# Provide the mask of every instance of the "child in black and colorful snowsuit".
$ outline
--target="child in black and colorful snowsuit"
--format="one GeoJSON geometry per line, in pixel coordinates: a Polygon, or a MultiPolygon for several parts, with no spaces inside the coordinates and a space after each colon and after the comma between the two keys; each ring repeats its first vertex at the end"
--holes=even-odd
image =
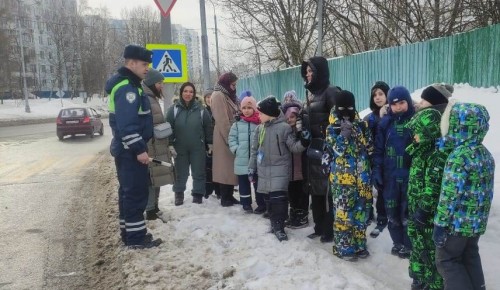
{"type": "MultiPolygon", "coordinates": [[[[387,95],[390,88],[389,88],[388,84],[382,81],[377,81],[371,89],[370,104],[371,113],[366,116],[363,120],[367,122],[370,130],[372,140],[375,140],[378,125],[381,119],[380,112],[381,108],[387,104],[387,95]]],[[[385,203],[383,193],[383,188],[376,188],[377,192],[377,196],[375,204],[377,215],[377,225],[370,234],[371,237],[376,238],[383,230],[387,225],[387,217],[385,209],[385,203]]],[[[372,206],[369,217],[368,224],[374,219],[374,211],[372,206]]],[[[371,163],[373,167],[373,162],[371,162],[371,163]]]]}
{"type": "MultiPolygon", "coordinates": [[[[308,223],[309,196],[304,189],[302,169],[302,159],[305,152],[300,153],[294,153],[291,155],[292,161],[292,170],[288,189],[290,205],[289,212],[289,219],[286,225],[289,228],[295,229],[307,227],[308,223]]],[[[300,118],[300,112],[302,108],[301,104],[293,99],[283,104],[282,109],[285,115],[287,122],[292,128],[295,134],[300,131],[302,131],[302,121],[300,118]]]]}
{"type": "Polygon", "coordinates": [[[407,195],[409,171],[411,163],[411,157],[405,151],[406,147],[412,143],[412,138],[410,130],[404,127],[414,114],[414,106],[409,92],[404,86],[396,86],[389,91],[388,96],[388,102],[390,107],[387,115],[383,117],[379,124],[375,142],[373,177],[374,186],[384,188],[384,195],[386,211],[388,219],[388,228],[394,245],[391,250],[392,255],[397,255],[402,258],[408,258],[411,251],[411,245],[407,233],[408,207],[407,195]]]}
{"type": "Polygon", "coordinates": [[[411,130],[414,142],[405,149],[412,158],[412,162],[410,170],[408,192],[408,211],[409,215],[408,226],[408,235],[412,244],[412,250],[409,260],[409,275],[413,280],[412,289],[443,289],[443,281],[435,266],[435,248],[432,238],[433,223],[432,218],[435,214],[440,191],[442,172],[447,155],[437,149],[436,144],[438,139],[441,135],[440,128],[441,115],[445,108],[453,89],[440,84],[435,84],[424,89],[421,96],[422,100],[419,104],[420,109],[405,126],[411,130]]]}
{"type": "Polygon", "coordinates": [[[413,280],[412,289],[443,289],[443,280],[437,271],[435,261],[435,247],[432,241],[432,231],[433,227],[432,218],[436,212],[436,208],[440,190],[442,172],[444,164],[438,167],[435,160],[444,160],[437,153],[436,143],[441,134],[440,126],[441,120],[441,114],[445,107],[451,94],[450,89],[440,84],[435,84],[426,88],[422,93],[422,101],[417,105],[420,109],[405,126],[412,131],[413,143],[405,149],[412,158],[408,188],[408,233],[412,246],[412,250],[410,255],[409,274],[413,280]]]}
{"type": "Polygon", "coordinates": [[[444,281],[444,290],[485,289],[485,282],[478,245],[479,237],[485,233],[493,196],[495,167],[495,163],[491,154],[482,143],[489,129],[489,114],[485,107],[479,104],[450,102],[447,108],[443,114],[441,126],[443,138],[441,145],[447,148],[454,148],[445,163],[440,195],[434,222],[433,240],[436,246],[436,266],[444,281]]]}
{"type": "Polygon", "coordinates": [[[284,223],[287,216],[288,204],[288,189],[291,173],[292,162],[291,153],[299,153],[305,150],[308,142],[307,140],[310,135],[307,131],[300,132],[301,139],[297,138],[292,129],[286,122],[283,114],[275,97],[270,96],[259,102],[257,107],[261,123],[256,129],[254,133],[254,137],[252,141],[251,154],[248,170],[249,180],[253,183],[255,174],[259,177],[258,188],[258,192],[264,193],[269,195],[269,208],[272,231],[280,241],[289,239],[284,230],[284,223]]]}
{"type": "MultiPolygon", "coordinates": [[[[235,154],[234,168],[234,172],[238,177],[238,181],[240,197],[240,202],[242,205],[244,211],[248,213],[253,213],[251,190],[251,184],[248,177],[248,167],[250,155],[250,149],[252,137],[256,127],[260,124],[259,115],[257,109],[256,100],[251,96],[245,96],[240,102],[240,107],[241,113],[236,122],[231,127],[228,138],[229,148],[232,153],[235,154]]],[[[257,183],[254,183],[255,197],[258,206],[256,209],[257,213],[265,213],[266,207],[263,195],[257,191],[257,183]]]]}
{"type": "Polygon", "coordinates": [[[369,256],[366,246],[366,221],[368,217],[368,210],[372,205],[371,171],[370,158],[373,149],[370,133],[366,122],[360,119],[355,108],[355,98],[351,92],[343,90],[336,97],[336,102],[330,113],[329,121],[330,125],[326,129],[326,147],[322,163],[328,167],[330,192],[333,196],[334,212],[334,239],[333,254],[345,260],[353,261],[359,258],[365,258],[369,256]]]}

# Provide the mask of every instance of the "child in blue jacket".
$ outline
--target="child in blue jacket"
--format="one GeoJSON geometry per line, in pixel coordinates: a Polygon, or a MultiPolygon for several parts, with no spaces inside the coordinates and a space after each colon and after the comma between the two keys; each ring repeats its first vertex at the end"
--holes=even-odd
{"type": "Polygon", "coordinates": [[[402,258],[408,258],[411,252],[411,243],[408,237],[407,231],[408,213],[408,200],[407,195],[409,175],[409,171],[411,164],[411,157],[405,150],[412,142],[412,135],[410,129],[404,127],[414,114],[415,110],[409,91],[403,86],[396,86],[391,89],[388,94],[388,102],[390,107],[387,115],[383,117],[379,124],[375,139],[375,143],[373,175],[373,183],[376,188],[384,188],[384,195],[386,212],[388,219],[388,227],[390,235],[394,245],[391,250],[391,253],[402,258]]]}
{"type": "MultiPolygon", "coordinates": [[[[258,125],[260,124],[259,115],[257,108],[256,100],[251,96],[246,96],[241,99],[240,106],[241,114],[238,121],[233,124],[230,130],[228,141],[230,150],[235,156],[234,167],[235,173],[238,177],[238,181],[240,196],[240,202],[245,212],[250,213],[254,212],[252,207],[251,186],[248,177],[248,167],[250,156],[250,149],[253,133],[258,125]]],[[[255,213],[260,214],[264,213],[266,208],[263,194],[257,192],[257,183],[254,183],[255,196],[258,207],[255,209],[255,213]]]]}

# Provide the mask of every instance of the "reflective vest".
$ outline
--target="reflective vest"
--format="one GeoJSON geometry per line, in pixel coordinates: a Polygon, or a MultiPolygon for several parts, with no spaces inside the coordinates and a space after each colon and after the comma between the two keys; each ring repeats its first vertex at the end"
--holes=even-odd
{"type": "MultiPolygon", "coordinates": [[[[112,90],[108,98],[108,111],[111,113],[115,113],[115,94],[118,89],[130,83],[128,79],[125,79],[115,85],[112,90]]],[[[150,113],[150,110],[146,111],[142,111],[142,101],[140,101],[140,104],[138,114],[142,115],[150,113]]],[[[139,87],[138,88],[139,97],[142,98],[143,89],[139,87]]]]}

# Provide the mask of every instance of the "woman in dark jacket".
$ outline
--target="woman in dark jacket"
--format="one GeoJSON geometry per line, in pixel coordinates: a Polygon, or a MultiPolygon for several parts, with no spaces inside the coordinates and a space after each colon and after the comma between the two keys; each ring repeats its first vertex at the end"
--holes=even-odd
{"type": "Polygon", "coordinates": [[[301,74],[305,82],[305,87],[309,92],[303,117],[305,127],[311,132],[312,138],[306,157],[303,164],[304,170],[305,187],[311,196],[314,225],[314,233],[307,237],[314,238],[321,236],[321,242],[329,242],[333,241],[333,202],[331,197],[328,193],[328,176],[322,171],[321,160],[326,127],[329,125],[329,119],[330,111],[335,103],[335,96],[340,90],[336,87],[330,86],[329,75],[329,70],[327,60],[323,57],[312,57],[307,61],[303,61],[301,69],[301,74]],[[319,154],[311,154],[315,148],[319,154]]]}
{"type": "Polygon", "coordinates": [[[205,173],[205,160],[207,147],[210,154],[212,150],[212,145],[213,131],[211,117],[202,104],[197,99],[194,84],[187,82],[180,87],[180,97],[169,109],[167,113],[167,120],[171,125],[173,129],[173,133],[170,137],[171,146],[169,148],[175,160],[176,178],[173,190],[175,193],[175,205],[182,205],[184,198],[184,192],[186,188],[186,184],[189,174],[189,169],[191,166],[191,174],[193,181],[192,195],[193,197],[193,203],[202,203],[202,199],[206,192],[205,187],[206,176],[205,173]]]}

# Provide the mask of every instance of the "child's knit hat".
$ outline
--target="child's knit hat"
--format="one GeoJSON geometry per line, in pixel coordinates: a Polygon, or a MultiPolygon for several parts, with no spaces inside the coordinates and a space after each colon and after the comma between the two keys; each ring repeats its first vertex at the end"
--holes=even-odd
{"type": "Polygon", "coordinates": [[[239,99],[240,103],[245,97],[252,96],[252,92],[248,90],[245,90],[241,92],[238,99],[239,99]]]}
{"type": "Polygon", "coordinates": [[[279,104],[274,96],[270,95],[258,103],[257,106],[258,111],[268,116],[273,117],[279,117],[281,111],[279,107],[279,104]]]}
{"type": "Polygon", "coordinates": [[[396,86],[389,90],[388,97],[388,103],[391,104],[396,103],[400,101],[405,101],[409,104],[409,106],[412,101],[410,93],[406,87],[402,86],[396,86]]]}
{"type": "Polygon", "coordinates": [[[454,90],[453,86],[446,84],[442,84],[436,83],[426,88],[422,91],[421,98],[425,100],[431,104],[432,105],[446,104],[448,103],[448,99],[451,97],[454,90]]]}
{"type": "Polygon", "coordinates": [[[257,110],[257,103],[254,97],[250,96],[247,96],[243,98],[240,103],[240,109],[242,109],[244,105],[245,106],[249,105],[250,106],[255,110],[257,110]]]}

